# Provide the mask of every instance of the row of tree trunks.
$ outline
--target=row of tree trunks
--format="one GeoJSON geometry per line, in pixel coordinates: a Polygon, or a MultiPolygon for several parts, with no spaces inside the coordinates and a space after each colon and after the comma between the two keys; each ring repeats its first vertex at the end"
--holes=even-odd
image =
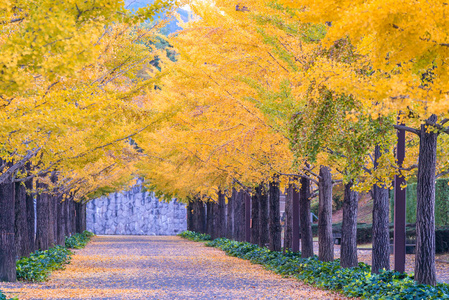
{"type": "MultiPolygon", "coordinates": [[[[86,228],[86,205],[81,203],[76,203],[71,200],[61,201],[61,197],[43,192],[34,196],[30,192],[33,188],[33,181],[26,181],[22,183],[5,183],[0,185],[0,281],[16,281],[16,259],[27,256],[36,250],[45,250],[57,244],[62,245],[65,243],[65,236],[69,236],[76,232],[83,232],[86,228]],[[36,205],[33,198],[36,197],[36,205]]],[[[39,182],[37,188],[46,189],[46,185],[39,182]]]]}

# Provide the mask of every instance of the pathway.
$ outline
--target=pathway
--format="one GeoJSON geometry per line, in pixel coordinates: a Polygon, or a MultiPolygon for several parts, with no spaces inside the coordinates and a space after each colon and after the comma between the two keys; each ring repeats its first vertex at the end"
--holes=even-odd
{"type": "Polygon", "coordinates": [[[14,292],[21,299],[346,299],[340,295],[314,288],[295,280],[279,276],[247,261],[227,256],[222,250],[206,247],[202,243],[192,242],[176,237],[126,236],[96,236],[85,249],[78,250],[65,270],[53,272],[50,281],[43,283],[0,283],[0,289],[7,293],[14,292]]]}

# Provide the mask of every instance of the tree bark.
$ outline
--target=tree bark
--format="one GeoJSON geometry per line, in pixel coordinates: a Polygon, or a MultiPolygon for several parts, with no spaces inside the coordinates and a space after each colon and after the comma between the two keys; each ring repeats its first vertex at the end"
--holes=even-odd
{"type": "MultiPolygon", "coordinates": [[[[48,194],[44,192],[36,195],[37,230],[36,239],[36,248],[40,250],[49,250],[49,236],[48,234],[50,230],[49,225],[50,227],[49,216],[49,203],[48,194]]],[[[37,187],[46,189],[46,185],[38,182],[37,187]]]]}
{"type": "Polygon", "coordinates": [[[193,201],[189,200],[186,208],[187,212],[187,230],[192,231],[194,231],[194,217],[193,212],[194,210],[193,205],[193,201]]]}
{"type": "Polygon", "coordinates": [[[26,219],[28,230],[28,235],[29,235],[27,240],[28,244],[28,248],[30,252],[31,253],[35,252],[36,249],[35,244],[35,230],[36,232],[35,219],[36,216],[35,211],[34,196],[31,192],[33,188],[33,180],[27,180],[29,181],[25,181],[25,184],[27,192],[25,196],[26,198],[26,219]]]}
{"type": "Polygon", "coordinates": [[[352,190],[353,182],[352,181],[345,185],[344,197],[343,212],[342,232],[341,247],[341,258],[340,265],[347,268],[351,267],[355,267],[358,265],[357,250],[357,220],[358,198],[358,192],[352,190]]]}
{"type": "Polygon", "coordinates": [[[234,210],[234,205],[236,194],[236,190],[234,189],[232,189],[232,193],[230,197],[228,197],[227,210],[227,225],[226,236],[227,238],[232,240],[234,237],[234,218],[233,214],[234,210]]]}
{"type": "Polygon", "coordinates": [[[76,218],[76,232],[79,233],[83,233],[86,227],[86,204],[82,203],[84,202],[78,201],[80,202],[75,202],[76,218]]]}
{"type": "Polygon", "coordinates": [[[218,195],[218,204],[217,202],[218,216],[217,222],[218,230],[218,235],[221,239],[222,238],[226,236],[226,213],[225,194],[219,190],[218,195]]]}
{"type": "Polygon", "coordinates": [[[64,204],[64,213],[65,221],[64,219],[65,229],[65,233],[67,237],[70,237],[72,232],[71,225],[70,205],[71,198],[68,198],[63,202],[64,204]]]}
{"type": "Polygon", "coordinates": [[[259,245],[261,247],[266,247],[269,243],[269,222],[268,199],[268,193],[267,193],[265,184],[261,183],[258,187],[258,189],[260,189],[259,195],[260,195],[259,201],[260,215],[259,213],[260,219],[259,226],[260,224],[259,245]]]}
{"type": "Polygon", "coordinates": [[[260,192],[260,187],[256,187],[254,192],[252,196],[251,218],[251,243],[254,244],[258,245],[259,243],[260,225],[259,227],[260,218],[259,214],[260,192]]]}
{"type": "Polygon", "coordinates": [[[72,235],[76,233],[76,216],[75,203],[73,200],[69,202],[70,206],[71,216],[71,233],[72,235]]]}
{"type": "Polygon", "coordinates": [[[0,186],[0,281],[15,282],[16,280],[16,258],[15,235],[15,196],[14,198],[15,190],[15,185],[12,183],[2,183],[0,186]]]}
{"type": "Polygon", "coordinates": [[[234,237],[236,241],[240,241],[241,242],[245,241],[245,221],[244,200],[244,191],[241,190],[237,192],[234,205],[234,237]]]}
{"type": "Polygon", "coordinates": [[[65,229],[66,229],[65,222],[65,214],[64,216],[65,211],[64,206],[64,202],[60,202],[58,199],[57,204],[57,237],[56,237],[58,246],[59,245],[64,245],[65,241],[65,234],[66,236],[65,229]]]}
{"type": "Polygon", "coordinates": [[[332,229],[332,186],[333,188],[332,180],[332,176],[329,168],[322,165],[320,169],[319,188],[319,217],[318,223],[319,255],[319,260],[324,262],[333,261],[334,257],[334,247],[332,229]]]}
{"type": "Polygon", "coordinates": [[[26,200],[26,186],[20,183],[15,183],[15,237],[16,253],[18,257],[30,256],[28,255],[32,252],[29,248],[29,240],[28,226],[26,218],[27,217],[26,200]]]}
{"type": "Polygon", "coordinates": [[[48,204],[48,214],[47,216],[49,224],[48,231],[48,245],[50,248],[56,245],[56,241],[57,231],[55,231],[56,225],[56,219],[57,215],[55,202],[56,202],[55,196],[51,194],[47,194],[48,204]]]}
{"type": "MultiPolygon", "coordinates": [[[[372,273],[379,273],[381,269],[390,270],[390,248],[389,225],[389,190],[383,184],[382,186],[374,185],[373,188],[373,228],[372,257],[372,273]]],[[[378,168],[378,162],[382,154],[379,146],[375,145],[374,162],[374,167],[378,168]]]]}
{"type": "Polygon", "coordinates": [[[209,201],[207,203],[206,201],[207,212],[206,210],[207,214],[206,216],[207,222],[207,234],[211,236],[212,238],[213,222],[213,202],[209,201]]]}
{"type": "Polygon", "coordinates": [[[301,241],[301,257],[304,258],[312,257],[314,255],[313,250],[313,237],[312,233],[310,215],[311,217],[310,204],[310,180],[304,177],[302,177],[300,181],[301,186],[300,191],[300,219],[301,241]]]}
{"type": "MultiPolygon", "coordinates": [[[[437,142],[438,133],[428,129],[426,125],[421,125],[417,185],[417,207],[416,230],[415,276],[415,280],[420,284],[436,285],[435,245],[435,181],[437,142]]],[[[433,114],[429,119],[429,121],[436,123],[438,118],[433,114]]]]}
{"type": "Polygon", "coordinates": [[[293,213],[292,206],[293,190],[294,186],[291,184],[289,184],[286,195],[285,200],[285,206],[284,237],[284,249],[292,249],[292,232],[293,226],[292,211],[293,213]]]}
{"type": "Polygon", "coordinates": [[[195,230],[196,231],[200,233],[206,233],[205,222],[206,224],[205,215],[205,211],[204,204],[200,199],[196,199],[196,200],[193,205],[194,212],[194,216],[195,230]]]}
{"type": "Polygon", "coordinates": [[[216,202],[212,202],[212,233],[211,238],[214,239],[219,238],[220,233],[219,226],[219,214],[218,203],[216,202]]]}
{"type": "Polygon", "coordinates": [[[279,182],[272,180],[269,185],[269,205],[270,203],[269,212],[269,218],[270,216],[269,225],[269,230],[270,234],[269,243],[269,249],[273,251],[281,251],[281,235],[280,212],[280,197],[279,182]]]}

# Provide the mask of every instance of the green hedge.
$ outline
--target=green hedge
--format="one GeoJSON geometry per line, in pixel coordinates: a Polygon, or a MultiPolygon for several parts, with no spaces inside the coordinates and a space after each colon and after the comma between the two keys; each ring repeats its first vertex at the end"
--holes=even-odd
{"type": "Polygon", "coordinates": [[[69,237],[65,237],[65,247],[67,248],[76,249],[80,249],[85,247],[90,240],[90,238],[95,235],[94,234],[86,230],[82,233],[77,233],[69,237]]]}
{"type": "Polygon", "coordinates": [[[78,249],[83,248],[94,234],[85,230],[82,234],[76,234],[68,238],[66,236],[65,246],[58,245],[47,250],[41,251],[39,250],[33,253],[28,257],[24,257],[16,262],[16,266],[17,278],[22,280],[39,282],[47,280],[50,273],[54,270],[63,269],[67,263],[68,264],[73,253],[70,249],[78,249]]]}
{"type": "MultiPolygon", "coordinates": [[[[444,226],[449,225],[449,179],[437,179],[435,187],[435,220],[436,226],[444,226]]],[[[416,183],[407,185],[406,193],[407,204],[406,213],[406,223],[416,223],[416,215],[417,187],[416,183]]],[[[391,212],[395,211],[394,210],[394,194],[392,190],[390,193],[390,202],[391,212]]],[[[391,221],[393,221],[393,213],[390,213],[391,221]]]]}
{"type": "MultiPolygon", "coordinates": [[[[359,297],[367,299],[449,299],[449,284],[439,284],[436,286],[419,285],[414,282],[412,275],[402,274],[391,271],[384,271],[379,274],[371,274],[369,265],[360,262],[357,268],[341,268],[338,260],[331,262],[322,262],[318,260],[316,256],[306,259],[302,259],[299,253],[293,253],[288,251],[284,254],[280,252],[271,251],[246,242],[237,242],[223,238],[213,240],[206,242],[206,246],[216,247],[221,249],[229,255],[249,260],[253,263],[261,264],[266,268],[284,276],[291,276],[307,283],[313,284],[318,287],[337,291],[349,297],[359,297]]],[[[187,235],[191,237],[196,235],[191,232],[187,235]]],[[[196,234],[197,240],[201,240],[201,236],[196,234]]]]}
{"type": "Polygon", "coordinates": [[[209,235],[195,232],[186,230],[187,231],[185,231],[177,235],[184,238],[185,238],[189,240],[196,241],[207,241],[211,240],[211,236],[209,235]]]}
{"type": "Polygon", "coordinates": [[[37,251],[29,255],[31,256],[22,258],[16,262],[16,266],[17,278],[28,281],[36,281],[38,282],[47,280],[50,273],[54,270],[63,269],[66,263],[68,264],[72,254],[73,254],[68,248],[58,245],[54,247],[47,250],[41,251],[37,251]]]}

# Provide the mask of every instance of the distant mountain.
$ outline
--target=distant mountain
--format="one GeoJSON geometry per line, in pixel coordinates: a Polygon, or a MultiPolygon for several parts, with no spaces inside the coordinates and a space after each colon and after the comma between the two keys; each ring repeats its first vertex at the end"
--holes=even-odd
{"type": "MultiPolygon", "coordinates": [[[[144,7],[154,2],[154,0],[125,0],[125,7],[128,9],[132,10],[136,10],[142,7],[144,7]]],[[[160,31],[165,35],[167,35],[175,32],[182,29],[178,24],[178,20],[172,20],[160,31]]],[[[182,9],[178,9],[177,11],[183,21],[186,22],[190,19],[190,12],[186,10],[182,9]]],[[[158,16],[164,19],[166,18],[164,12],[158,14],[158,16]]]]}

